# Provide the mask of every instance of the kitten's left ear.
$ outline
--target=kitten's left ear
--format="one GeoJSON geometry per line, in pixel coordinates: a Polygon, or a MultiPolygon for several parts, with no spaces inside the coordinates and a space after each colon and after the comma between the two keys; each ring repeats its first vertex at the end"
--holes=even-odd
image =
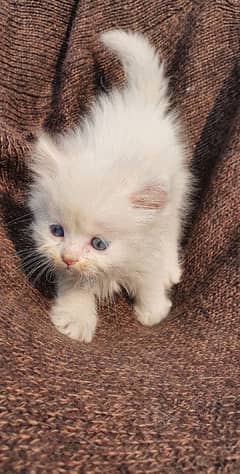
{"type": "Polygon", "coordinates": [[[167,202],[167,193],[165,189],[159,184],[150,184],[145,186],[141,189],[131,195],[130,200],[134,208],[151,209],[159,209],[164,208],[167,202]]]}
{"type": "Polygon", "coordinates": [[[33,159],[30,166],[33,172],[39,176],[53,175],[56,171],[57,165],[57,150],[56,145],[50,135],[46,133],[42,133],[38,138],[33,148],[32,155],[33,159]]]}

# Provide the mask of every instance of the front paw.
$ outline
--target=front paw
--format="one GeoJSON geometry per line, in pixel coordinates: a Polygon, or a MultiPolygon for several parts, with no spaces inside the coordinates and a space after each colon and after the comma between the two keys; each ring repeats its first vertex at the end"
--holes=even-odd
{"type": "Polygon", "coordinates": [[[165,298],[159,305],[158,307],[155,306],[154,308],[150,306],[147,306],[143,304],[135,305],[134,310],[135,308],[135,313],[137,317],[137,319],[142,325],[149,326],[153,326],[157,324],[167,316],[170,310],[172,305],[171,301],[167,298],[165,298]]]}
{"type": "Polygon", "coordinates": [[[164,282],[164,286],[166,290],[170,290],[172,286],[177,284],[180,282],[182,273],[182,270],[179,264],[177,264],[170,269],[168,274],[164,282]]]}
{"type": "Polygon", "coordinates": [[[89,312],[87,308],[83,308],[79,309],[79,307],[69,309],[63,305],[56,303],[51,312],[50,316],[53,323],[60,333],[64,334],[72,339],[81,341],[87,343],[91,342],[95,332],[96,326],[97,321],[96,314],[89,312]]]}

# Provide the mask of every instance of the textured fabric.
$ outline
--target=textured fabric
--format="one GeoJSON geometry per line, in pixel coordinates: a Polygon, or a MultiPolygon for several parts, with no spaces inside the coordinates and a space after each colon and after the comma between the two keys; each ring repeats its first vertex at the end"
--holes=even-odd
{"type": "Polygon", "coordinates": [[[0,473],[85,473],[240,473],[240,317],[238,311],[237,223],[238,215],[240,134],[239,79],[240,0],[128,0],[124,2],[73,0],[1,0],[0,27],[0,103],[1,157],[0,180],[1,201],[0,224],[0,335],[1,344],[0,383],[0,473]],[[26,231],[29,218],[25,204],[28,180],[27,164],[32,138],[42,126],[56,131],[73,124],[85,112],[98,92],[122,81],[122,73],[118,63],[99,45],[97,33],[113,27],[127,28],[144,32],[157,47],[166,64],[169,75],[172,98],[184,120],[190,147],[190,159],[198,182],[193,210],[184,241],[186,264],[182,283],[174,294],[174,306],[170,316],[160,325],[152,329],[141,327],[134,319],[130,304],[121,297],[114,306],[102,309],[96,336],[90,346],[74,342],[58,334],[49,319],[48,310],[53,292],[52,285],[43,279],[36,289],[21,269],[21,256],[28,243],[26,231]]]}

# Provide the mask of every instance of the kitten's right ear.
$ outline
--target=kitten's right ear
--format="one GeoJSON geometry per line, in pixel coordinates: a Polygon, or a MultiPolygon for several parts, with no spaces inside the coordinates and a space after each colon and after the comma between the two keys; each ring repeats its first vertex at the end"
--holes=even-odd
{"type": "Polygon", "coordinates": [[[42,133],[37,139],[37,140],[33,146],[32,155],[32,160],[30,165],[32,172],[38,176],[42,177],[42,176],[46,177],[46,175],[51,176],[55,175],[57,167],[57,150],[56,145],[50,135],[46,133],[42,133]]]}
{"type": "Polygon", "coordinates": [[[164,208],[167,202],[167,193],[165,189],[161,185],[157,183],[153,183],[143,187],[143,188],[131,195],[131,202],[134,208],[147,209],[151,210],[156,209],[160,209],[164,208]]]}

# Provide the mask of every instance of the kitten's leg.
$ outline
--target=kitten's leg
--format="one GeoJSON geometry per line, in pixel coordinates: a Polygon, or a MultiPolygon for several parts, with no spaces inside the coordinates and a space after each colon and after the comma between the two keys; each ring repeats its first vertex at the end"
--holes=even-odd
{"type": "Polygon", "coordinates": [[[52,322],[61,333],[66,335],[73,339],[79,340],[87,343],[91,341],[95,332],[97,321],[97,314],[94,294],[85,290],[77,288],[65,288],[61,286],[54,305],[50,314],[52,322]]]}
{"type": "Polygon", "coordinates": [[[165,240],[163,243],[162,252],[164,260],[165,274],[164,283],[165,289],[170,289],[174,285],[180,282],[182,272],[179,255],[179,245],[180,225],[180,221],[178,216],[173,216],[169,219],[165,240]]]}
{"type": "Polygon", "coordinates": [[[164,281],[164,285],[166,289],[171,289],[172,286],[179,283],[181,278],[182,272],[182,270],[178,253],[178,246],[177,248],[178,243],[176,242],[169,242],[164,246],[163,251],[165,255],[165,266],[166,268],[164,281]]]}
{"type": "Polygon", "coordinates": [[[138,284],[136,295],[136,300],[134,308],[138,321],[144,325],[151,326],[159,323],[163,319],[167,316],[171,308],[172,304],[166,293],[164,282],[161,275],[154,273],[155,274],[147,275],[143,276],[141,280],[138,284]]]}

